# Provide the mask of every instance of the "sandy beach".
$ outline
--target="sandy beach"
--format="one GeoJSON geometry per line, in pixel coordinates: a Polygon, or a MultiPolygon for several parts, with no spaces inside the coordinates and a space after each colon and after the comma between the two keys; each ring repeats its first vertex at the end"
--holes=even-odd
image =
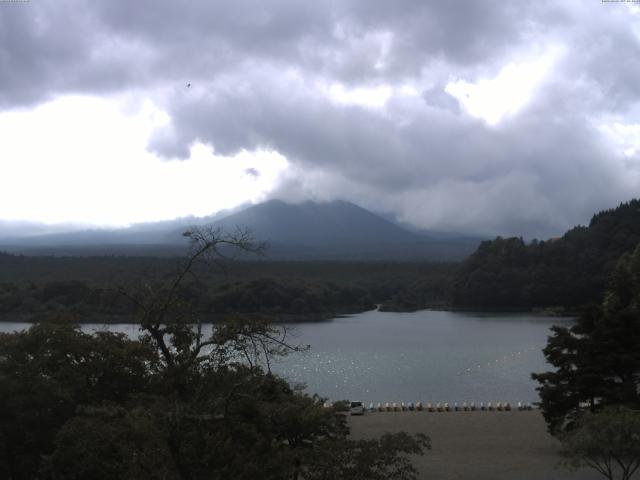
{"type": "Polygon", "coordinates": [[[386,432],[405,431],[409,433],[423,432],[431,438],[432,449],[423,456],[414,458],[414,465],[419,469],[422,479],[439,480],[593,480],[603,478],[596,472],[589,469],[572,472],[558,465],[559,457],[559,443],[547,433],[545,424],[540,411],[490,412],[446,412],[439,413],[417,412],[369,412],[363,416],[350,416],[349,421],[354,438],[366,438],[379,436],[386,432]]]}

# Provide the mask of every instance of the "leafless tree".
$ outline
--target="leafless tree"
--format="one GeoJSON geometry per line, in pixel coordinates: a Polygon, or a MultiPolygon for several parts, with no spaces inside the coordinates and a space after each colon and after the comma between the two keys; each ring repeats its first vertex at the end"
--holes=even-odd
{"type": "Polygon", "coordinates": [[[262,255],[266,248],[266,243],[254,241],[250,230],[238,228],[230,234],[219,227],[191,227],[183,235],[189,239],[189,252],[172,275],[159,282],[143,281],[132,289],[122,288],[118,289],[135,305],[136,318],[143,333],[143,339],[159,349],[167,368],[196,366],[207,358],[219,364],[233,361],[240,358],[253,368],[261,365],[270,370],[270,360],[275,356],[282,355],[301,348],[288,342],[288,330],[284,327],[277,327],[263,321],[254,319],[249,320],[236,316],[218,322],[213,326],[211,335],[207,336],[203,333],[201,313],[194,310],[182,293],[185,283],[189,277],[196,277],[197,266],[202,265],[226,274],[226,262],[244,254],[262,255]]]}

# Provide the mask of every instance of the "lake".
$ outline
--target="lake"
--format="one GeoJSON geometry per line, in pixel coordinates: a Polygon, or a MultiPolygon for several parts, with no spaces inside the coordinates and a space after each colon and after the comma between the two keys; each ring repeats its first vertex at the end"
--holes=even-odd
{"type": "MultiPolygon", "coordinates": [[[[325,322],[288,325],[294,334],[296,343],[312,345],[309,351],[291,355],[277,362],[272,369],[293,383],[306,383],[308,391],[332,399],[358,399],[367,403],[392,401],[455,402],[537,402],[536,383],[529,378],[531,373],[550,369],[541,352],[553,324],[569,324],[572,320],[523,314],[481,314],[426,310],[412,313],[394,313],[374,311],[338,318],[325,322]]],[[[136,337],[138,330],[135,325],[102,325],[88,324],[82,326],[85,331],[100,329],[119,330],[136,337]]],[[[0,332],[24,328],[29,324],[0,322],[0,332]]]]}

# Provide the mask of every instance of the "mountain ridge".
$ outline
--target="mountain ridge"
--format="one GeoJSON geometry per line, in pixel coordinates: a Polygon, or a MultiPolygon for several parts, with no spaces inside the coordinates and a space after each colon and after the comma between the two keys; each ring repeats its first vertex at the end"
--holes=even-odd
{"type": "Polygon", "coordinates": [[[110,254],[129,251],[133,247],[137,252],[144,246],[154,247],[159,252],[175,251],[178,255],[186,246],[186,240],[182,234],[189,226],[211,224],[231,232],[237,228],[248,228],[256,239],[267,241],[270,245],[268,256],[275,259],[302,259],[323,260],[327,259],[394,260],[422,259],[441,260],[457,260],[473,252],[481,239],[470,237],[451,237],[439,239],[411,232],[376,214],[352,203],[340,200],[322,203],[310,201],[294,204],[274,199],[236,211],[226,211],[213,216],[196,218],[191,217],[162,222],[152,222],[114,230],[89,230],[0,240],[0,247],[14,252],[32,254],[37,251],[55,254],[55,250],[64,250],[67,256],[78,250],[103,251],[110,254]]]}

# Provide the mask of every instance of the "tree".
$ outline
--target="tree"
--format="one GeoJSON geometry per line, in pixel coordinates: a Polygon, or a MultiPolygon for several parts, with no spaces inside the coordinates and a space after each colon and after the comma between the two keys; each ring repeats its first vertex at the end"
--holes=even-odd
{"type": "Polygon", "coordinates": [[[117,480],[166,480],[325,478],[348,480],[371,478],[410,480],[417,476],[406,455],[423,453],[429,442],[424,436],[386,436],[378,441],[350,441],[345,416],[323,406],[324,400],[295,389],[269,370],[272,358],[301,348],[288,342],[287,331],[255,318],[250,321],[236,315],[215,324],[207,336],[191,302],[188,282],[197,277],[200,260],[217,262],[236,251],[259,252],[261,247],[251,241],[246,231],[230,237],[215,229],[193,229],[188,234],[193,249],[174,274],[121,291],[135,306],[142,333],[138,340],[130,340],[122,335],[103,333],[92,335],[82,333],[77,324],[37,324],[26,332],[0,336],[0,471],[8,480],[111,478],[117,480]]]}
{"type": "Polygon", "coordinates": [[[541,406],[551,434],[571,429],[587,407],[592,412],[609,405],[621,405],[636,409],[640,408],[640,246],[630,255],[624,255],[619,261],[610,278],[609,288],[601,305],[587,309],[571,327],[554,327],[544,352],[549,363],[555,367],[556,371],[533,374],[533,378],[542,384],[538,389],[541,399],[541,406]]]}
{"type": "Polygon", "coordinates": [[[62,323],[34,324],[28,331],[11,334],[0,334],[0,446],[0,471],[6,470],[5,478],[14,480],[36,478],[43,458],[53,452],[56,432],[69,420],[74,417],[79,406],[100,404],[104,402],[125,403],[134,395],[153,390],[153,378],[157,373],[155,352],[146,345],[127,339],[124,335],[104,332],[94,335],[85,334],[76,326],[62,323]]]}
{"type": "Polygon", "coordinates": [[[203,349],[213,343],[204,343],[200,320],[185,295],[185,285],[188,279],[196,276],[195,268],[199,261],[215,264],[224,270],[220,260],[239,252],[261,254],[264,250],[266,244],[253,242],[250,231],[239,229],[232,234],[226,234],[221,228],[205,227],[194,227],[182,234],[190,240],[190,246],[188,254],[178,267],[175,273],[168,278],[153,282],[143,282],[132,289],[120,288],[121,294],[128,298],[135,305],[135,317],[139,322],[144,333],[143,341],[154,345],[158,349],[167,368],[172,369],[178,366],[187,367],[196,364],[203,349]],[[195,324],[199,327],[195,330],[191,327],[195,324]]]}
{"type": "Polygon", "coordinates": [[[597,471],[610,480],[614,480],[618,472],[620,480],[629,480],[640,467],[640,412],[623,408],[609,408],[597,413],[589,413],[581,417],[574,429],[560,436],[564,449],[565,465],[571,468],[587,466],[597,471]]]}
{"type": "Polygon", "coordinates": [[[461,263],[453,282],[452,302],[454,306],[465,307],[503,308],[560,307],[574,311],[591,302],[600,302],[606,289],[608,277],[619,258],[634,248],[640,241],[640,200],[636,199],[615,208],[594,215],[588,227],[578,226],[566,232],[562,237],[539,242],[531,242],[527,245],[519,238],[503,238],[482,242],[476,251],[461,263]]]}
{"type": "MultiPolygon", "coordinates": [[[[191,240],[191,253],[173,278],[166,285],[148,286],[130,296],[138,308],[138,316],[145,334],[142,340],[155,346],[164,360],[167,396],[173,400],[174,414],[164,419],[168,448],[181,478],[295,478],[303,471],[305,477],[314,478],[319,451],[325,451],[328,445],[338,452],[351,452],[350,462],[370,452],[369,458],[378,455],[371,452],[374,443],[349,441],[344,417],[324,408],[322,399],[302,394],[271,373],[270,362],[272,358],[305,348],[288,343],[286,330],[255,319],[249,321],[237,315],[216,324],[208,339],[203,335],[200,322],[188,314],[191,310],[180,291],[185,281],[193,272],[198,259],[216,263],[228,253],[223,248],[259,254],[265,246],[253,242],[248,231],[238,231],[229,237],[220,230],[193,229],[186,234],[191,240]]],[[[391,436],[385,444],[384,462],[358,462],[358,472],[347,469],[333,472],[329,479],[374,478],[374,473],[384,471],[389,474],[386,478],[402,480],[415,478],[416,472],[403,457],[404,453],[422,454],[429,441],[422,437],[414,438],[404,435],[395,444],[391,436]],[[387,470],[381,469],[381,464],[389,465],[387,470]]]]}
{"type": "Polygon", "coordinates": [[[130,479],[177,480],[178,478],[160,426],[155,423],[156,418],[151,411],[140,406],[129,409],[119,406],[103,406],[101,407],[84,407],[57,432],[56,439],[56,447],[48,465],[43,468],[44,472],[55,479],[66,480],[81,480],[88,479],[97,480],[130,479]]]}

